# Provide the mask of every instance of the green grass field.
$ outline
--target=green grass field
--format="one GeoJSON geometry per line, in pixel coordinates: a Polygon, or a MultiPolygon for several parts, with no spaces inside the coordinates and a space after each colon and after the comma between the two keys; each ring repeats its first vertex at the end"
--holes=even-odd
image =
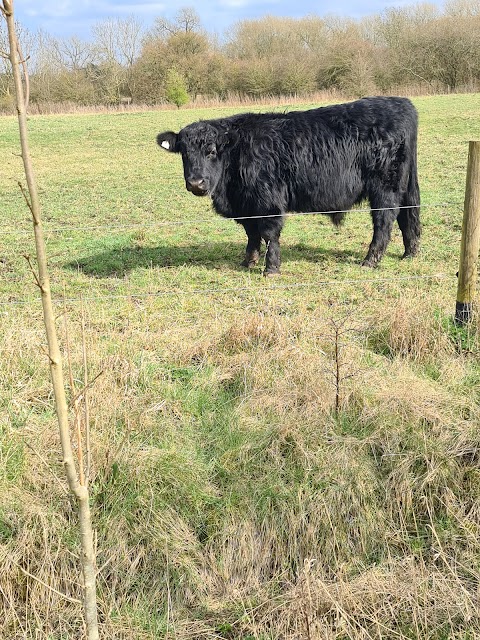
{"type": "MultiPolygon", "coordinates": [[[[30,142],[41,198],[59,330],[64,339],[64,307],[68,320],[75,380],[82,380],[81,303],[84,299],[90,378],[101,374],[90,391],[93,456],[92,513],[96,530],[100,619],[103,638],[248,639],[385,639],[472,640],[480,637],[478,601],[480,569],[480,369],[477,319],[468,330],[453,325],[468,142],[480,138],[480,94],[415,98],[420,117],[419,162],[423,229],[422,252],[415,260],[401,261],[403,247],[398,229],[378,270],[360,268],[371,238],[371,221],[367,212],[353,211],[340,231],[320,216],[290,217],[282,234],[282,277],[264,280],[261,265],[250,273],[240,267],[246,240],[242,227],[213,213],[209,199],[194,198],[184,187],[180,158],[159,150],[154,139],[159,130],[177,129],[194,120],[235,113],[235,108],[30,117],[30,142]],[[335,411],[335,327],[340,327],[340,409],[335,411]]],[[[72,502],[65,494],[39,296],[25,256],[35,256],[31,220],[17,181],[23,180],[16,119],[0,118],[0,190],[3,216],[0,225],[0,349],[0,639],[70,639],[83,637],[81,606],[59,595],[79,598],[78,538],[72,502]]]]}

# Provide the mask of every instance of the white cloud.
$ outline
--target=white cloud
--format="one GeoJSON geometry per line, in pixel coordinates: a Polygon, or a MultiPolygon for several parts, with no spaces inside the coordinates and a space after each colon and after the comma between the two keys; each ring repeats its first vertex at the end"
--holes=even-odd
{"type": "Polygon", "coordinates": [[[281,0],[262,0],[260,4],[257,0],[219,0],[218,4],[220,7],[233,8],[242,8],[250,6],[258,7],[259,4],[265,5],[276,4],[280,3],[281,0]]]}
{"type": "Polygon", "coordinates": [[[39,8],[37,3],[34,4],[25,8],[25,14],[29,16],[52,18],[71,16],[74,12],[74,3],[69,0],[58,0],[54,3],[47,3],[39,8]]]}
{"type": "Polygon", "coordinates": [[[134,14],[141,13],[156,13],[165,11],[168,6],[164,3],[153,1],[154,2],[132,3],[102,3],[101,7],[103,12],[112,14],[113,15],[120,13],[134,14]]]}
{"type": "Polygon", "coordinates": [[[90,0],[56,0],[55,2],[45,3],[39,6],[38,1],[26,0],[23,9],[25,15],[39,19],[52,19],[83,15],[89,13],[94,17],[103,14],[114,15],[118,15],[119,13],[136,14],[140,13],[144,14],[164,12],[168,6],[163,2],[159,2],[155,0],[138,3],[132,2],[100,2],[94,3],[90,0]]]}
{"type": "Polygon", "coordinates": [[[251,4],[255,3],[250,0],[220,0],[219,5],[225,7],[238,8],[245,7],[251,4]]]}

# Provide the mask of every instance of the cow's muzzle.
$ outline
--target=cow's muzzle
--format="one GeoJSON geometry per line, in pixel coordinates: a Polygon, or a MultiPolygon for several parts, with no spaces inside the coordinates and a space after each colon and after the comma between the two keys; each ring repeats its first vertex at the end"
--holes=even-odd
{"type": "Polygon", "coordinates": [[[204,179],[196,179],[194,180],[186,180],[186,186],[187,190],[197,196],[205,196],[208,192],[207,184],[204,179]]]}

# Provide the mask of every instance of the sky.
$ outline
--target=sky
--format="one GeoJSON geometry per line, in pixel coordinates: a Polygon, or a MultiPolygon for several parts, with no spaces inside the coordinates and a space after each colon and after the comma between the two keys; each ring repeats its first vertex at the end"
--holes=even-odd
{"type": "Polygon", "coordinates": [[[178,2],[170,0],[143,0],[137,3],[126,0],[113,1],[105,0],[55,0],[48,2],[40,2],[36,0],[14,0],[14,10],[17,21],[32,32],[41,29],[56,37],[67,38],[74,35],[83,39],[89,39],[91,25],[106,18],[135,16],[147,29],[153,24],[156,17],[161,16],[172,19],[180,8],[188,6],[194,8],[201,18],[202,24],[208,31],[223,36],[229,27],[240,20],[260,17],[267,15],[290,17],[302,17],[308,15],[321,15],[334,14],[344,17],[358,18],[368,15],[377,14],[390,7],[414,4],[416,0],[324,0],[320,2],[312,0],[211,0],[182,0],[178,2]]]}

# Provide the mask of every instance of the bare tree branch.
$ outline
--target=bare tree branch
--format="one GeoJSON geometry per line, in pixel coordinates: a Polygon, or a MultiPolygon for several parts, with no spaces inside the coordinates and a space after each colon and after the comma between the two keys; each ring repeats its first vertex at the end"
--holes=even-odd
{"type": "Polygon", "coordinates": [[[90,381],[85,384],[85,385],[81,390],[77,392],[73,399],[73,401],[77,401],[83,397],[85,397],[86,393],[93,385],[100,376],[103,375],[104,371],[101,371],[90,381]]]}
{"type": "Polygon", "coordinates": [[[73,397],[71,403],[74,414],[74,419],[73,430],[76,434],[77,440],[77,452],[79,475],[79,481],[82,486],[85,485],[83,463],[83,453],[80,418],[80,413],[73,375],[73,371],[71,357],[70,339],[68,323],[68,316],[65,303],[65,293],[64,296],[64,320],[65,336],[67,359],[67,365],[69,378],[70,390],[73,397]]]}
{"type": "Polygon", "coordinates": [[[36,272],[32,264],[31,259],[29,255],[24,254],[24,256],[23,256],[26,260],[29,266],[31,272],[39,289],[42,291],[42,285],[36,272]]]}
{"type": "MultiPolygon", "coordinates": [[[[36,223],[34,210],[33,209],[32,204],[28,196],[28,194],[21,182],[17,182],[23,195],[27,205],[34,218],[34,222],[36,223]]],[[[22,156],[22,154],[19,155],[22,156]]]]}
{"type": "Polygon", "coordinates": [[[82,602],[75,598],[68,596],[49,585],[34,575],[29,572],[16,562],[10,558],[10,561],[24,574],[38,582],[51,591],[55,593],[65,599],[73,603],[82,604],[82,602]]]}
{"type": "Polygon", "coordinates": [[[62,483],[60,479],[52,470],[48,463],[34,447],[30,443],[25,441],[25,445],[33,452],[44,465],[52,475],[57,482],[62,491],[65,495],[69,496],[68,490],[66,488],[62,483]]]}
{"type": "Polygon", "coordinates": [[[12,14],[12,7],[11,0],[3,0],[3,8],[0,4],[0,8],[3,14],[6,18],[11,16],[12,14]]]}

